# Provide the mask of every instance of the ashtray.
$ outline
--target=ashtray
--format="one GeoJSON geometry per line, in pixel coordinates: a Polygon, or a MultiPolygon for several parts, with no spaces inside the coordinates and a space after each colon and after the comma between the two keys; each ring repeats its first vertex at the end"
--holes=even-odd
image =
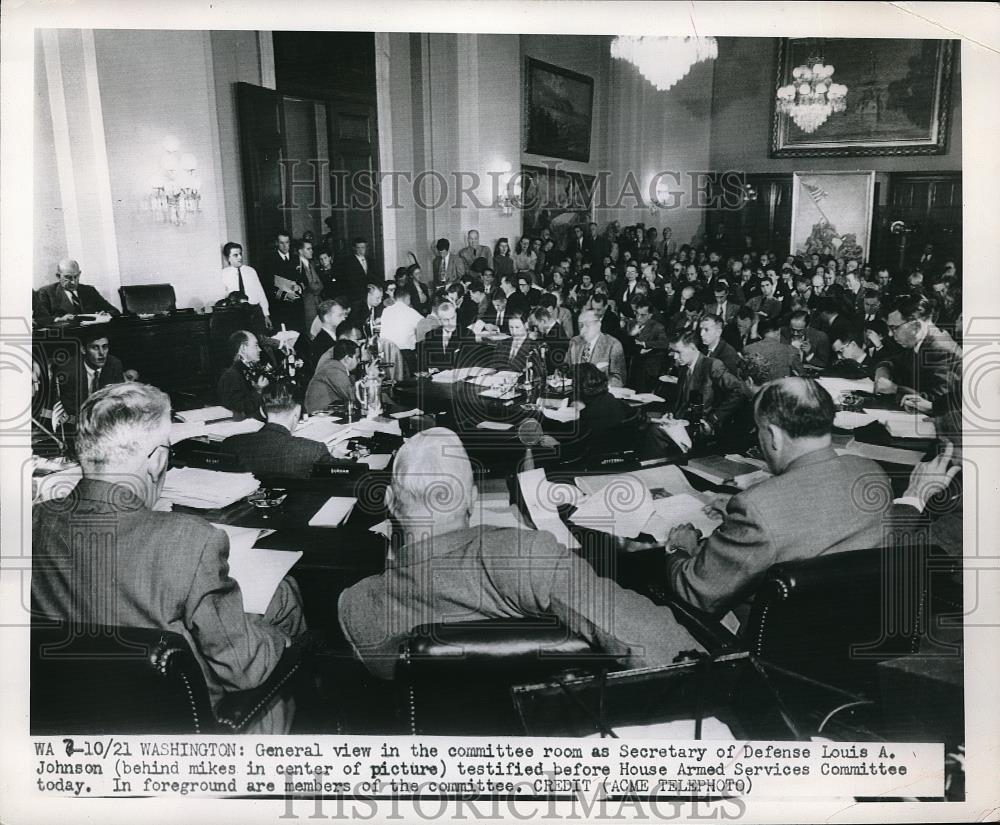
{"type": "Polygon", "coordinates": [[[272,490],[262,489],[250,494],[246,499],[256,508],[264,510],[273,509],[280,506],[288,496],[286,490],[272,490]]]}

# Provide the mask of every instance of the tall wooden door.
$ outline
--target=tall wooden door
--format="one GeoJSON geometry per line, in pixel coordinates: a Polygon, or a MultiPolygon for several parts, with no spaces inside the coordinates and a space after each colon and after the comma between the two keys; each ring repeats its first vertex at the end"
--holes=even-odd
{"type": "Polygon", "coordinates": [[[365,237],[373,264],[383,270],[380,205],[376,107],[363,103],[287,94],[240,82],[237,91],[239,112],[241,156],[250,262],[261,257],[273,244],[278,231],[284,229],[297,238],[311,230],[318,242],[330,228],[327,219],[331,219],[333,255],[349,254],[353,237],[365,237]]]}
{"type": "Polygon", "coordinates": [[[936,258],[942,265],[945,260],[954,260],[959,266],[962,249],[962,173],[942,174],[921,174],[899,173],[890,175],[887,205],[878,210],[879,224],[885,230],[880,233],[881,260],[903,269],[919,261],[925,244],[933,244],[936,258]],[[906,233],[893,234],[888,230],[896,220],[904,222],[906,233]],[[901,244],[905,235],[906,247],[901,244]]]}

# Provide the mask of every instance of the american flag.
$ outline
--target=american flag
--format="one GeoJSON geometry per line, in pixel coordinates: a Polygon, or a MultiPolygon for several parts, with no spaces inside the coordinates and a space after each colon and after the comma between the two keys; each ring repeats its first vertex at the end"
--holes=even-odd
{"type": "Polygon", "coordinates": [[[820,207],[820,202],[828,196],[828,192],[816,184],[812,184],[802,179],[801,183],[817,207],[820,207]]]}

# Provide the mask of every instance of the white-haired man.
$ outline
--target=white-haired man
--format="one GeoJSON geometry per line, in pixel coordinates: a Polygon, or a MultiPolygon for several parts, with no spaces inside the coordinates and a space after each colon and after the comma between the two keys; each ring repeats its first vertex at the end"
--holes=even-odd
{"type": "Polygon", "coordinates": [[[608,382],[610,387],[624,387],[626,374],[624,351],[621,343],[615,338],[601,331],[602,319],[594,310],[586,309],[579,314],[580,334],[572,339],[569,346],[569,360],[570,364],[593,363],[608,376],[608,382]]]}
{"type": "Polygon", "coordinates": [[[668,664],[683,650],[697,649],[697,643],[675,620],[671,611],[598,575],[581,557],[557,543],[550,532],[487,526],[470,528],[470,517],[478,504],[471,463],[457,434],[443,428],[431,428],[411,438],[397,453],[386,501],[389,511],[402,533],[402,545],[383,573],[368,577],[343,592],[339,600],[339,621],[355,652],[373,674],[391,679],[401,639],[420,624],[480,619],[556,616],[571,630],[633,666],[668,664]]]}
{"type": "MultiPolygon", "coordinates": [[[[159,628],[179,633],[187,639],[204,672],[213,704],[229,692],[255,688],[267,679],[290,642],[306,630],[296,585],[287,579],[280,584],[264,615],[246,614],[239,584],[228,575],[228,536],[198,516],[151,510],[161,492],[169,461],[170,403],[165,393],[145,384],[127,383],[108,386],[86,399],[78,415],[76,446],[84,478],[67,496],[36,505],[32,514],[32,602],[42,614],[80,628],[115,626],[159,628]]],[[[279,704],[269,710],[252,732],[286,733],[291,721],[287,706],[279,704]]]]}

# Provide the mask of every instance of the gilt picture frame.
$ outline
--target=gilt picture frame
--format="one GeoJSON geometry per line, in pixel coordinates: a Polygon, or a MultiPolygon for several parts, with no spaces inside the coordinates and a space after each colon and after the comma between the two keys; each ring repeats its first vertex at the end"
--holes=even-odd
{"type": "Polygon", "coordinates": [[[952,74],[957,45],[951,40],[914,40],[883,38],[785,38],[778,41],[775,89],[792,81],[792,70],[814,56],[835,68],[834,81],[847,86],[846,111],[833,114],[812,133],[806,133],[773,104],[771,157],[833,157],[943,154],[947,149],[952,74]]]}
{"type": "Polygon", "coordinates": [[[523,91],[522,144],[525,151],[532,154],[582,162],[590,162],[593,112],[594,78],[531,58],[525,58],[523,91]]]}

